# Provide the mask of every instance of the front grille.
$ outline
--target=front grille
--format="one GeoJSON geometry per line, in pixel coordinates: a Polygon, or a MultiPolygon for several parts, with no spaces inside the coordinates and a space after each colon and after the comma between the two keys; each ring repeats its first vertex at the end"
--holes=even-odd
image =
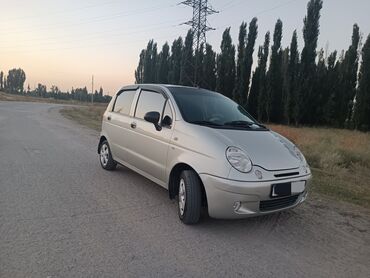
{"type": "Polygon", "coordinates": [[[265,201],[260,201],[260,211],[264,212],[265,211],[271,211],[280,209],[291,206],[295,204],[297,200],[299,195],[295,195],[291,196],[282,198],[269,200],[265,201]]]}

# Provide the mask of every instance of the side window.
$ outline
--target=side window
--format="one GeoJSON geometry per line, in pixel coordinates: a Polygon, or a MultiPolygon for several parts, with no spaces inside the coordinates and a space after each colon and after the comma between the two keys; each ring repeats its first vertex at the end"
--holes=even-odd
{"type": "Polygon", "coordinates": [[[152,111],[159,112],[161,115],[163,110],[165,99],[163,95],[159,93],[148,91],[146,91],[142,90],[137,105],[136,111],[135,113],[135,117],[142,119],[144,119],[145,114],[152,111]]]}
{"type": "Polygon", "coordinates": [[[117,97],[113,108],[113,112],[119,113],[122,114],[129,115],[133,99],[135,95],[136,91],[132,90],[128,91],[124,91],[120,93],[117,97]]]}
{"type": "Polygon", "coordinates": [[[162,126],[165,126],[170,127],[172,125],[173,119],[173,115],[170,106],[169,101],[167,101],[166,104],[163,115],[162,120],[162,126]]]}

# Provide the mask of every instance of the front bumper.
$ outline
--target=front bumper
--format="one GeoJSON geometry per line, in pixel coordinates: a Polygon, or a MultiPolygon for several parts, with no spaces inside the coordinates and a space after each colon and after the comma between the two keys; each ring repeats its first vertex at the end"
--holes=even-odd
{"type": "Polygon", "coordinates": [[[306,199],[308,186],[311,179],[311,174],[294,178],[273,180],[272,181],[250,182],[236,181],[213,176],[206,174],[199,174],[206,191],[209,217],[222,219],[235,219],[267,214],[292,208],[300,204],[306,199]],[[305,192],[295,194],[289,197],[272,199],[270,196],[272,184],[291,182],[306,181],[305,192]]]}

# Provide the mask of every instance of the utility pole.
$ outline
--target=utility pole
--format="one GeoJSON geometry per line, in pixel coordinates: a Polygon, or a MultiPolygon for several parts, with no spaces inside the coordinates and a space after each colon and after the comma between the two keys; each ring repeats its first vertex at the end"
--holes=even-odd
{"type": "MultiPolygon", "coordinates": [[[[206,32],[211,30],[216,30],[208,25],[207,16],[214,14],[219,12],[215,10],[209,5],[208,0],[186,0],[179,3],[180,4],[188,6],[193,9],[193,15],[191,20],[183,23],[184,24],[191,26],[193,32],[195,36],[195,39],[193,43],[193,49],[199,53],[199,48],[203,43],[203,52],[205,51],[206,39],[206,32]]],[[[197,85],[198,82],[197,77],[198,68],[199,66],[198,55],[197,55],[194,67],[194,85],[197,85]]]]}
{"type": "Polygon", "coordinates": [[[94,75],[92,75],[92,87],[91,100],[92,105],[94,101],[94,75]]]}

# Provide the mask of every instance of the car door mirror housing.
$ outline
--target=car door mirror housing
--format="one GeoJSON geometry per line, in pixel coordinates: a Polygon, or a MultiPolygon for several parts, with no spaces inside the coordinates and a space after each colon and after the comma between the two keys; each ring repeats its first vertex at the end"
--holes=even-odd
{"type": "Polygon", "coordinates": [[[162,129],[160,125],[159,126],[160,114],[159,112],[151,111],[152,112],[147,112],[144,117],[144,120],[148,122],[153,123],[156,129],[156,130],[160,131],[162,129]]]}

